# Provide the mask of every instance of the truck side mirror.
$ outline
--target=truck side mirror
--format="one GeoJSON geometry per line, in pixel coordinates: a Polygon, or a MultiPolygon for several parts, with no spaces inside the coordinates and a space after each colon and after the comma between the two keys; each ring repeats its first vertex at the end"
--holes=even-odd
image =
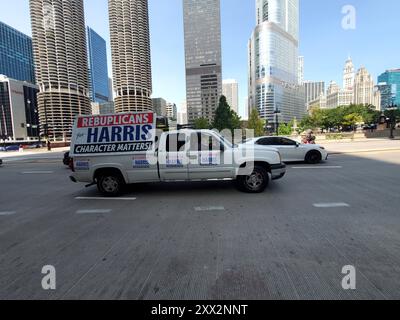
{"type": "Polygon", "coordinates": [[[220,143],[220,150],[221,152],[225,152],[225,147],[223,143],[220,143]]]}

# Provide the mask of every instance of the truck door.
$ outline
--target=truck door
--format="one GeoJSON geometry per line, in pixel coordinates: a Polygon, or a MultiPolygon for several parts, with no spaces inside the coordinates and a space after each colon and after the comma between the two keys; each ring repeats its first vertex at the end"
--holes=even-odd
{"type": "Polygon", "coordinates": [[[158,155],[159,159],[159,163],[160,177],[162,181],[185,181],[189,179],[188,174],[188,163],[187,154],[189,149],[190,141],[190,136],[183,132],[181,133],[175,133],[167,134],[163,137],[164,141],[161,141],[158,155]]]}
{"type": "Polygon", "coordinates": [[[231,152],[231,150],[226,149],[219,138],[206,132],[192,133],[189,153],[189,179],[192,180],[217,179],[232,178],[233,174],[233,165],[230,163],[224,164],[224,152],[231,152]]]}

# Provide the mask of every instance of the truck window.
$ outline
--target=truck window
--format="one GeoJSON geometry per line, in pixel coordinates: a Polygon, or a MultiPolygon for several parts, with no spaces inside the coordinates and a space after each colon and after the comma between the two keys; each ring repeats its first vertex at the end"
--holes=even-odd
{"type": "Polygon", "coordinates": [[[221,145],[220,140],[215,137],[211,135],[203,133],[196,133],[191,135],[191,151],[220,151],[221,145]]]}
{"type": "Polygon", "coordinates": [[[168,134],[166,142],[166,151],[169,152],[182,152],[185,150],[186,140],[186,135],[184,134],[168,134]]]}

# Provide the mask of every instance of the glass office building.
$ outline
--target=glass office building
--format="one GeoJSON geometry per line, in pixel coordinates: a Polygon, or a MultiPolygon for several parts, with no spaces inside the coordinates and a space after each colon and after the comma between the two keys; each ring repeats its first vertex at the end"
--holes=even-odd
{"type": "Polygon", "coordinates": [[[35,83],[34,65],[33,58],[32,39],[28,36],[4,23],[0,22],[0,74],[6,75],[8,77],[21,81],[26,81],[31,83],[35,83]]]}
{"type": "Polygon", "coordinates": [[[222,73],[221,40],[220,0],[183,0],[184,20],[184,34],[185,50],[186,72],[186,92],[188,119],[189,123],[193,123],[197,118],[205,118],[212,121],[219,103],[219,99],[222,94],[222,73]]]}
{"type": "Polygon", "coordinates": [[[388,70],[384,73],[378,77],[378,84],[380,87],[382,99],[381,106],[383,110],[392,104],[392,103],[400,107],[400,69],[395,69],[393,70],[388,70]]]}
{"type": "Polygon", "coordinates": [[[89,71],[90,89],[89,87],[91,100],[93,102],[104,103],[109,101],[109,86],[108,69],[107,58],[106,41],[92,29],[87,26],[88,53],[89,71]]]}
{"type": "Polygon", "coordinates": [[[18,141],[37,140],[39,136],[39,123],[37,97],[38,92],[38,88],[36,85],[23,81],[14,80],[0,74],[0,140],[18,141]]]}
{"type": "Polygon", "coordinates": [[[306,112],[304,92],[304,88],[299,85],[298,72],[299,0],[256,0],[256,17],[257,25],[251,36],[248,46],[249,74],[249,115],[253,107],[257,109],[261,117],[271,123],[281,122],[288,123],[294,118],[301,119],[306,112]]]}

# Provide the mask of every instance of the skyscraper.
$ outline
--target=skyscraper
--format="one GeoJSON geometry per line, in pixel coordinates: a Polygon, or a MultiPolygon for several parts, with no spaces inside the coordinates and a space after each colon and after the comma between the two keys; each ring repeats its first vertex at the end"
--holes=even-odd
{"type": "Polygon", "coordinates": [[[231,106],[232,110],[236,112],[237,114],[239,111],[239,104],[238,87],[238,83],[236,80],[232,79],[223,80],[222,94],[227,98],[227,103],[231,106]]]}
{"type": "Polygon", "coordinates": [[[304,83],[304,56],[299,56],[298,59],[298,84],[301,85],[304,83]]]}
{"type": "Polygon", "coordinates": [[[34,66],[33,60],[32,39],[28,36],[21,32],[20,32],[4,23],[0,22],[0,74],[2,74],[13,79],[35,83],[34,66]]]}
{"type": "Polygon", "coordinates": [[[249,115],[252,108],[256,108],[262,118],[271,123],[281,122],[288,123],[294,118],[301,119],[306,112],[304,94],[304,89],[299,85],[298,70],[299,0],[256,0],[256,19],[257,25],[251,36],[248,47],[249,69],[249,115]]]}
{"type": "Polygon", "coordinates": [[[382,108],[386,108],[392,104],[392,103],[400,107],[400,69],[391,69],[393,70],[388,70],[384,73],[379,76],[378,79],[379,86],[386,86],[386,90],[381,90],[386,92],[382,96],[382,108]]]}
{"type": "Polygon", "coordinates": [[[109,84],[108,71],[107,56],[106,41],[91,28],[87,26],[88,52],[90,93],[90,97],[93,102],[104,103],[109,101],[109,84]]]}
{"type": "Polygon", "coordinates": [[[30,0],[30,5],[33,40],[33,45],[36,79],[40,92],[38,96],[39,114],[41,126],[41,133],[47,135],[52,139],[67,139],[71,136],[72,124],[77,114],[91,114],[91,109],[89,93],[88,69],[83,0],[30,0]]]}
{"type": "Polygon", "coordinates": [[[158,115],[156,116],[166,117],[167,115],[167,103],[165,99],[161,98],[154,98],[152,99],[152,103],[153,111],[158,115]]]}
{"type": "Polygon", "coordinates": [[[304,85],[305,95],[305,102],[308,109],[308,105],[310,102],[315,100],[321,96],[321,94],[325,94],[325,82],[321,81],[317,82],[311,81],[306,81],[302,84],[304,85]]]}
{"type": "Polygon", "coordinates": [[[365,67],[361,67],[357,72],[355,77],[354,88],[354,104],[362,104],[366,105],[370,104],[374,104],[374,82],[372,76],[365,67]]]}
{"type": "Polygon", "coordinates": [[[166,107],[167,117],[172,120],[177,120],[177,107],[175,103],[167,103],[166,107]]]}
{"type": "Polygon", "coordinates": [[[152,102],[151,98],[152,90],[149,26],[148,7],[148,0],[109,0],[109,13],[113,76],[113,83],[115,94],[115,108],[116,112],[131,112],[152,111],[152,102]]]}
{"type": "Polygon", "coordinates": [[[197,118],[207,118],[210,122],[212,121],[222,93],[222,73],[221,40],[220,0],[183,0],[184,22],[185,58],[186,64],[186,91],[188,118],[189,123],[193,123],[197,118]]]}

